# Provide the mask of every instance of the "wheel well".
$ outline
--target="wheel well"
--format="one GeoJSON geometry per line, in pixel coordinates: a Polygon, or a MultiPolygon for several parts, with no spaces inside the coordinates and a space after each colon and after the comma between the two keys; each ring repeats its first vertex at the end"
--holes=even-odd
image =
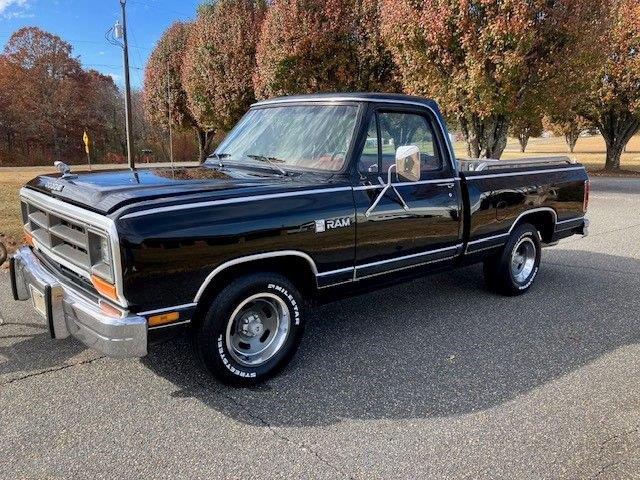
{"type": "Polygon", "coordinates": [[[543,242],[551,242],[554,231],[555,223],[555,215],[549,210],[541,210],[526,214],[520,218],[517,221],[513,228],[514,228],[523,223],[530,223],[539,231],[543,242]]]}
{"type": "Polygon", "coordinates": [[[273,272],[284,276],[294,283],[304,298],[309,298],[315,295],[317,288],[316,276],[308,260],[302,257],[291,255],[249,261],[233,265],[221,271],[210,280],[199,300],[192,320],[194,324],[198,323],[206,313],[215,295],[228,284],[241,276],[261,272],[273,272]]]}

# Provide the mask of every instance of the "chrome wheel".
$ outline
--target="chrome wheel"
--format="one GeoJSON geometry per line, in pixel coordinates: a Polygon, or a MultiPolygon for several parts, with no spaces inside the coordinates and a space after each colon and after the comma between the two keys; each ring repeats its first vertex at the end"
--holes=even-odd
{"type": "Polygon", "coordinates": [[[533,240],[528,237],[524,237],[517,243],[512,252],[511,259],[511,272],[515,281],[519,283],[524,283],[529,277],[534,270],[537,254],[536,246],[533,240]]]}
{"type": "Polygon", "coordinates": [[[233,311],[228,323],[226,333],[226,347],[233,359],[242,365],[254,367],[262,365],[274,356],[282,347],[289,333],[291,325],[291,316],[289,308],[283,299],[274,294],[266,293],[260,293],[246,299],[233,311]]]}

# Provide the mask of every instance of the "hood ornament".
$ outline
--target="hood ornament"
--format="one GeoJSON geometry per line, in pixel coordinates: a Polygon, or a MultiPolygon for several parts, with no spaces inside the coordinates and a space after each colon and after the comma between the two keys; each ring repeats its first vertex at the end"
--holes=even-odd
{"type": "Polygon", "coordinates": [[[55,160],[54,165],[59,171],[62,174],[62,178],[70,178],[78,176],[71,173],[71,169],[68,165],[61,161],[56,161],[55,160]]]}

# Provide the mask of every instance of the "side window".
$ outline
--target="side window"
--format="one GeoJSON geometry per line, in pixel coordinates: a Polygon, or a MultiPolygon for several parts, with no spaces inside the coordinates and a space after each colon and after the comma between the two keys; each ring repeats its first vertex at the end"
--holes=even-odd
{"type": "Polygon", "coordinates": [[[374,114],[371,118],[367,132],[367,136],[364,148],[359,161],[358,166],[359,172],[364,174],[369,173],[378,173],[378,138],[376,122],[376,118],[374,114]]]}
{"type": "Polygon", "coordinates": [[[386,172],[390,166],[395,163],[395,152],[398,147],[412,145],[419,147],[421,157],[421,169],[422,173],[436,171],[442,169],[442,158],[439,151],[432,128],[427,118],[419,114],[395,112],[379,112],[377,115],[380,126],[380,132],[382,147],[382,171],[386,172]]]}

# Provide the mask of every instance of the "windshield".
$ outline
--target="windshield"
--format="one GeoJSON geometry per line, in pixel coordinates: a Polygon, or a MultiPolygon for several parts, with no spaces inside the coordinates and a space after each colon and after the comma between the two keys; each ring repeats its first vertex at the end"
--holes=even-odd
{"type": "Polygon", "coordinates": [[[344,105],[289,105],[285,106],[251,109],[238,123],[212,155],[218,161],[234,163],[239,162],[255,163],[260,162],[277,171],[286,167],[332,171],[338,171],[343,168],[346,154],[353,135],[357,117],[357,107],[344,105]]]}

